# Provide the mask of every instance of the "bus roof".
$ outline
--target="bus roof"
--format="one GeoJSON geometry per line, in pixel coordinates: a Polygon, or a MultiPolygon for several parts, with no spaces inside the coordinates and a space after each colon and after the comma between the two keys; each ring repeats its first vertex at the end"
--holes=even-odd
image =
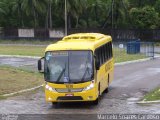
{"type": "Polygon", "coordinates": [[[106,35],[98,33],[76,33],[78,34],[74,34],[64,37],[62,40],[50,45],[46,48],[46,51],[50,51],[63,50],[91,50],[93,51],[98,47],[112,40],[111,37],[111,36],[106,35]]]}

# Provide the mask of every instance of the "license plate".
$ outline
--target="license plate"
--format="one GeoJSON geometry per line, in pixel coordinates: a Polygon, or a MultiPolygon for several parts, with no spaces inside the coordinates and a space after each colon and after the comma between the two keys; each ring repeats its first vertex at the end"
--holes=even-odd
{"type": "Polygon", "coordinates": [[[74,96],[74,94],[70,93],[66,94],[64,95],[66,96],[74,96]]]}

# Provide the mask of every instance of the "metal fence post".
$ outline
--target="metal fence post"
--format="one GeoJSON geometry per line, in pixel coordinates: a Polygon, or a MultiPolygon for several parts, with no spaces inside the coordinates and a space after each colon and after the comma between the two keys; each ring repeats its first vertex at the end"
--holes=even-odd
{"type": "Polygon", "coordinates": [[[155,47],[154,46],[154,42],[152,42],[153,48],[153,60],[155,58],[154,55],[155,53],[155,49],[154,51],[155,47]]]}

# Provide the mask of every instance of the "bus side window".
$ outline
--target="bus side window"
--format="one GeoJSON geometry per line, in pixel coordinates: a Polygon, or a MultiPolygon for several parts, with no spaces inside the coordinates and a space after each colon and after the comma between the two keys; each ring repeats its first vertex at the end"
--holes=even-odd
{"type": "Polygon", "coordinates": [[[109,54],[109,60],[111,57],[111,45],[109,41],[108,46],[109,52],[108,50],[109,54]]]}
{"type": "Polygon", "coordinates": [[[106,62],[105,55],[106,51],[105,50],[105,45],[103,45],[102,48],[102,53],[103,63],[106,62]]]}
{"type": "Polygon", "coordinates": [[[100,62],[100,67],[103,63],[103,59],[102,55],[103,57],[102,53],[103,55],[102,47],[101,47],[96,50],[97,52],[98,59],[100,62]]]}
{"type": "Polygon", "coordinates": [[[110,42],[111,46],[110,44],[111,48],[111,57],[113,57],[112,45],[112,42],[110,42]]]}
{"type": "MultiPolygon", "coordinates": [[[[96,54],[96,58],[100,62],[102,61],[100,60],[100,52],[99,49],[98,49],[95,51],[95,54],[96,54]]],[[[101,63],[100,64],[101,64],[101,63]]]]}
{"type": "Polygon", "coordinates": [[[106,46],[107,46],[107,61],[109,58],[109,47],[108,42],[106,46]]]}
{"type": "Polygon", "coordinates": [[[108,43],[104,46],[106,46],[106,58],[108,61],[109,56],[108,55],[108,43]]]}
{"type": "Polygon", "coordinates": [[[100,62],[101,60],[100,65],[104,64],[103,63],[103,51],[101,46],[99,50],[100,50],[100,62]]]}
{"type": "Polygon", "coordinates": [[[112,43],[110,41],[109,45],[110,43],[110,59],[112,56],[112,43]]]}
{"type": "Polygon", "coordinates": [[[111,52],[112,48],[111,43],[110,41],[109,43],[107,43],[99,48],[98,49],[97,48],[95,52],[96,58],[96,59],[100,61],[100,66],[104,63],[109,59],[111,58],[112,54],[111,55],[112,50],[111,52]]]}
{"type": "Polygon", "coordinates": [[[100,51],[98,49],[97,52],[98,56],[97,54],[98,58],[98,59],[101,65],[100,55],[100,51]]]}
{"type": "Polygon", "coordinates": [[[107,47],[105,43],[104,47],[105,55],[105,61],[107,61],[107,47]]]}

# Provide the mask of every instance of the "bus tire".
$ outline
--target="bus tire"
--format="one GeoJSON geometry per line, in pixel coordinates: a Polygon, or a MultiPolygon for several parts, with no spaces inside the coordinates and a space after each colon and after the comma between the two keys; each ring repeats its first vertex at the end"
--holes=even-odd
{"type": "Polygon", "coordinates": [[[99,82],[98,91],[98,96],[96,100],[94,102],[93,100],[93,105],[98,105],[100,96],[100,84],[99,82]]]}
{"type": "Polygon", "coordinates": [[[108,76],[108,87],[103,91],[106,93],[110,92],[109,91],[109,73],[108,76]]]}
{"type": "Polygon", "coordinates": [[[98,105],[99,101],[99,96],[94,102],[93,100],[93,105],[98,105]]]}
{"type": "Polygon", "coordinates": [[[109,88],[107,87],[104,91],[104,93],[108,93],[109,92],[109,88]]]}
{"type": "Polygon", "coordinates": [[[57,102],[52,102],[52,106],[58,105],[57,104],[57,102]]]}

